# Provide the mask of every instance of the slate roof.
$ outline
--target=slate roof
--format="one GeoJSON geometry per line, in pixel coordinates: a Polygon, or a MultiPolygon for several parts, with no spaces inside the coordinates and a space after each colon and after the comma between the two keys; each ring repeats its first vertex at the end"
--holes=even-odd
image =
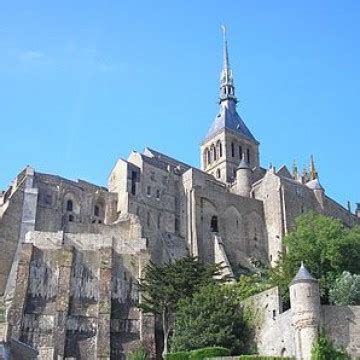
{"type": "Polygon", "coordinates": [[[255,142],[258,143],[258,142],[247,127],[244,122],[239,115],[236,110],[235,104],[231,104],[234,106],[225,106],[221,105],[219,114],[217,115],[210,128],[206,136],[206,139],[211,138],[223,129],[227,129],[239,134],[243,137],[255,142]]]}
{"type": "Polygon", "coordinates": [[[291,285],[299,282],[308,281],[317,281],[310,273],[306,268],[303,263],[302,263],[300,268],[297,273],[293,279],[291,283],[291,285]]]}

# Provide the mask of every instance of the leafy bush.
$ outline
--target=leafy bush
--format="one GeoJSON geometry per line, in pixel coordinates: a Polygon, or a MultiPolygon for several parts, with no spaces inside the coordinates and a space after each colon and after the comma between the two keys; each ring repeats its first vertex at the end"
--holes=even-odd
{"type": "Polygon", "coordinates": [[[148,360],[149,358],[145,351],[143,347],[139,347],[137,348],[127,355],[127,359],[130,360],[148,360]]]}
{"type": "Polygon", "coordinates": [[[190,352],[176,352],[172,353],[169,353],[165,355],[165,359],[168,360],[188,360],[190,357],[190,352]]]}
{"type": "Polygon", "coordinates": [[[189,360],[201,360],[207,358],[225,356],[230,356],[230,350],[226,348],[220,347],[207,347],[209,348],[204,348],[191,351],[190,354],[189,360]]]}
{"type": "Polygon", "coordinates": [[[241,355],[239,358],[239,360],[276,360],[280,359],[285,360],[295,360],[295,358],[291,357],[272,356],[270,356],[252,355],[241,355]]]}
{"type": "Polygon", "coordinates": [[[360,305],[360,275],[352,274],[346,271],[344,271],[341,276],[337,278],[335,282],[331,288],[329,294],[330,302],[339,305],[360,305]]]}
{"type": "Polygon", "coordinates": [[[336,349],[334,345],[328,337],[321,333],[317,341],[314,345],[312,349],[311,358],[313,360],[350,360],[351,358],[346,352],[342,350],[336,349]]]}

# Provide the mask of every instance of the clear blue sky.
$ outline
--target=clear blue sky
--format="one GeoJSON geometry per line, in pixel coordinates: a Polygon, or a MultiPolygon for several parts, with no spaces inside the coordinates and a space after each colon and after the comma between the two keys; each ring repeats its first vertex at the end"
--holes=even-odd
{"type": "Polygon", "coordinates": [[[360,39],[360,1],[168,1],[15,1],[2,3],[0,15],[0,112],[1,130],[0,153],[0,188],[4,189],[23,167],[30,163],[37,171],[56,174],[72,179],[80,178],[105,186],[111,168],[119,157],[126,158],[132,149],[141,150],[147,145],[197,167],[199,163],[199,145],[217,112],[218,82],[222,63],[221,24],[227,24],[231,66],[235,75],[237,95],[240,101],[239,113],[261,144],[261,161],[265,168],[271,162],[278,167],[285,164],[291,167],[293,159],[297,159],[300,168],[307,163],[311,152],[315,156],[321,181],[327,192],[341,203],[360,201],[359,187],[360,39]]]}

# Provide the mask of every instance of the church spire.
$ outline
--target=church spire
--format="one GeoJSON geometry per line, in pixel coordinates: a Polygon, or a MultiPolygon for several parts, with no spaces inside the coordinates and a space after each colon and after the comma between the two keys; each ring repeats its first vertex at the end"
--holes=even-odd
{"type": "Polygon", "coordinates": [[[311,155],[310,164],[310,180],[314,180],[318,178],[318,174],[315,167],[315,163],[314,160],[313,155],[311,155]]]}
{"type": "Polygon", "coordinates": [[[235,95],[235,90],[232,71],[230,67],[228,51],[227,39],[226,34],[226,29],[224,25],[222,25],[223,37],[223,68],[221,72],[220,83],[220,103],[227,100],[230,100],[237,104],[237,99],[235,95]]]}

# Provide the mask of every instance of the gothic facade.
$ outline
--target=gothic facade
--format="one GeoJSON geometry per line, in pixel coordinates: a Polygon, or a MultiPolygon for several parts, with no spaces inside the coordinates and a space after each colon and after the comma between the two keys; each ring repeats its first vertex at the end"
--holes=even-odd
{"type": "Polygon", "coordinates": [[[260,144],[248,128],[238,113],[233,74],[230,65],[226,38],[224,44],[224,62],[220,80],[219,110],[200,147],[201,169],[196,168],[149,148],[141,152],[132,151],[127,160],[119,159],[110,174],[107,188],[79,180],[74,182],[55,175],[42,174],[28,166],[15,178],[8,190],[0,193],[0,293],[3,297],[6,309],[6,340],[13,339],[34,348],[43,359],[117,359],[123,357],[132,345],[141,339],[153,339],[153,319],[144,317],[136,307],[139,297],[135,284],[149,258],[158,263],[191,254],[207,262],[224,262],[230,275],[237,276],[262,264],[274,264],[283,250],[282,239],[291,229],[297,216],[309,210],[341,219],[348,227],[359,223],[360,208],[355,215],[327,196],[319,181],[313,161],[308,172],[299,175],[295,167],[291,173],[286,166],[264,169],[260,163],[260,144]]]}

